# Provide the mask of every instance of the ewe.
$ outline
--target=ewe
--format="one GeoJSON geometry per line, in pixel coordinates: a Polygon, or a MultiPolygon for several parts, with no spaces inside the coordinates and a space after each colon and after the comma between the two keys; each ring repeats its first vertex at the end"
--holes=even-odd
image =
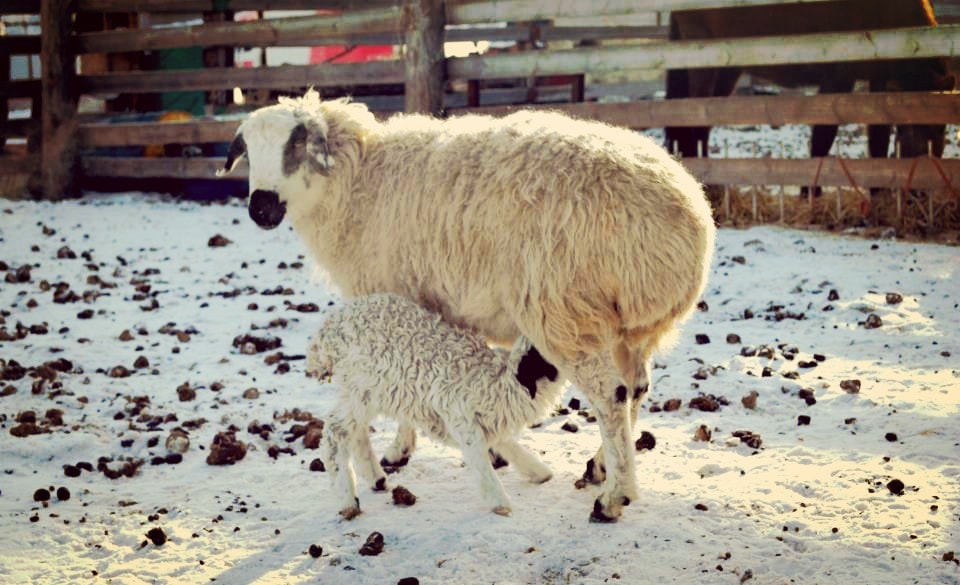
{"type": "Polygon", "coordinates": [[[491,464],[487,451],[492,448],[532,481],[540,484],[552,478],[552,472],[535,455],[518,444],[515,437],[526,427],[540,421],[556,403],[564,384],[557,372],[522,336],[509,351],[490,349],[481,337],[451,325],[406,298],[392,293],[363,296],[329,315],[309,346],[307,370],[321,378],[332,376],[338,388],[338,404],[325,419],[322,457],[332,475],[340,506],[340,514],[349,520],[360,513],[352,462],[355,457],[361,476],[378,491],[386,490],[386,477],[372,450],[368,423],[378,415],[386,415],[420,429],[439,440],[458,445],[469,468],[479,476],[482,497],[497,514],[506,515],[511,511],[510,501],[491,464]]]}
{"type": "MultiPolygon", "coordinates": [[[[639,402],[649,389],[652,353],[691,312],[704,289],[714,246],[715,227],[700,185],[657,144],[631,131],[551,113],[520,112],[501,118],[466,116],[442,121],[412,114],[378,122],[365,106],[341,100],[322,102],[314,92],[257,110],[240,125],[223,170],[228,172],[244,154],[249,160],[250,215],[261,228],[275,228],[287,215],[321,267],[348,298],[378,292],[396,292],[439,314],[449,323],[477,331],[492,342],[509,343],[522,334],[591,400],[599,420],[603,447],[587,464],[585,478],[603,485],[590,517],[594,521],[615,521],[629,502],[638,496],[631,433],[639,402]]],[[[399,433],[401,443],[414,435],[408,427],[399,433]]],[[[412,445],[398,444],[393,453],[408,452],[412,445]]]]}

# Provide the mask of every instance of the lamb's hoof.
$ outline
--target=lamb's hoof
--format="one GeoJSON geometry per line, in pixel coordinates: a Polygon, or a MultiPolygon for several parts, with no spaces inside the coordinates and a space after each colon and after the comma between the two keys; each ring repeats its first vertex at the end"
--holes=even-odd
{"type": "Polygon", "coordinates": [[[591,523],[614,523],[618,521],[618,517],[607,515],[604,511],[599,498],[595,500],[594,507],[589,518],[591,523]]]}
{"type": "Polygon", "coordinates": [[[492,467],[495,469],[499,469],[505,467],[509,465],[509,462],[496,452],[492,449],[490,449],[489,452],[492,467]]]}
{"type": "Polygon", "coordinates": [[[346,520],[351,520],[361,514],[360,506],[352,506],[343,509],[339,511],[339,515],[343,517],[346,520]]]}
{"type": "Polygon", "coordinates": [[[379,478],[375,483],[372,489],[375,492],[381,492],[386,491],[386,482],[385,478],[379,478]]]}
{"type": "Polygon", "coordinates": [[[385,457],[380,460],[380,464],[385,473],[390,474],[396,473],[401,468],[407,465],[409,461],[409,457],[404,457],[400,459],[395,462],[390,461],[385,457]]]}
{"type": "Polygon", "coordinates": [[[510,516],[513,510],[508,506],[498,506],[493,508],[493,512],[498,515],[503,516],[510,516]]]}
{"type": "Polygon", "coordinates": [[[541,484],[545,483],[553,478],[552,472],[543,475],[530,477],[530,482],[537,484],[541,484]]]}

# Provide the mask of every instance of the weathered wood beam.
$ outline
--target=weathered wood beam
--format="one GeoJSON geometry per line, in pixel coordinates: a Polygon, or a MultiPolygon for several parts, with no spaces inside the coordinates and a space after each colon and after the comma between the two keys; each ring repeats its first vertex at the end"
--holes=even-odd
{"type": "Polygon", "coordinates": [[[455,24],[510,21],[527,21],[560,18],[594,17],[601,14],[607,16],[655,12],[711,8],[734,7],[805,2],[819,2],[827,0],[794,0],[790,1],[778,0],[595,0],[589,3],[577,0],[489,0],[484,2],[452,3],[448,6],[448,21],[455,24]]]}
{"type": "Polygon", "coordinates": [[[4,82],[0,80],[0,99],[11,98],[19,98],[32,97],[40,94],[41,90],[41,84],[40,80],[19,80],[4,82]]]}
{"type": "Polygon", "coordinates": [[[935,124],[956,123],[960,118],[960,93],[899,92],[891,93],[821,94],[809,96],[740,96],[705,98],[689,98],[664,101],[641,101],[617,103],[550,104],[539,106],[502,106],[471,108],[454,110],[455,115],[462,113],[479,113],[500,116],[519,109],[538,108],[562,111],[579,118],[597,119],[611,124],[633,128],[684,126],[818,124],[883,124],[898,123],[935,124]]]}
{"type": "Polygon", "coordinates": [[[940,166],[951,185],[960,185],[960,159],[929,159],[922,157],[918,159],[847,159],[841,164],[836,158],[812,159],[715,159],[703,158],[682,160],[682,164],[704,184],[733,185],[782,185],[805,186],[816,184],[820,186],[852,186],[843,165],[861,188],[903,188],[910,177],[910,187],[914,189],[946,189],[947,187],[936,166],[940,166]]]}
{"type": "Polygon", "coordinates": [[[147,123],[83,124],[80,128],[80,144],[85,147],[142,145],[153,144],[195,144],[215,142],[229,142],[233,138],[240,121],[191,121],[189,122],[147,123]]]}
{"type": "Polygon", "coordinates": [[[216,22],[171,28],[147,28],[85,33],[77,36],[77,51],[83,53],[103,53],[152,50],[196,46],[257,46],[262,47],[301,42],[310,45],[314,39],[324,39],[328,44],[338,40],[342,42],[353,35],[397,32],[401,27],[401,10],[397,7],[385,6],[374,10],[358,10],[334,16],[306,16],[238,22],[216,22]]]}
{"type": "Polygon", "coordinates": [[[40,35],[6,35],[0,37],[0,55],[21,55],[40,54],[40,35]]]}
{"type": "Polygon", "coordinates": [[[76,174],[78,160],[77,129],[78,125],[77,112],[78,94],[76,90],[74,60],[70,41],[72,19],[70,17],[74,4],[73,0],[41,0],[41,27],[44,32],[41,38],[41,93],[43,106],[41,113],[41,155],[43,162],[40,169],[40,195],[46,199],[60,199],[77,195],[76,174]]]}
{"type": "Polygon", "coordinates": [[[404,53],[405,75],[405,111],[409,113],[421,113],[439,115],[443,108],[445,73],[444,48],[444,32],[445,20],[443,0],[405,0],[403,6],[405,38],[404,53]]]}
{"type": "Polygon", "coordinates": [[[214,68],[191,70],[136,72],[79,76],[79,86],[84,93],[114,93],[118,92],[143,93],[162,91],[229,89],[237,86],[245,89],[262,88],[330,87],[400,83],[404,81],[403,62],[398,61],[374,61],[362,63],[310,65],[301,66],[288,65],[265,68],[214,68]]]}
{"type": "MultiPolygon", "coordinates": [[[[222,10],[224,2],[220,0],[79,0],[79,9],[83,11],[100,12],[209,12],[222,10]]],[[[354,10],[374,6],[399,5],[400,0],[229,0],[226,4],[230,11],[277,10],[354,10]]],[[[31,0],[16,0],[22,2],[31,0]]]]}
{"type": "Polygon", "coordinates": [[[0,14],[36,14],[40,13],[40,0],[5,0],[0,3],[0,14]]]}
{"type": "MultiPolygon", "coordinates": [[[[701,181],[708,184],[751,185],[812,185],[819,171],[818,186],[851,186],[847,174],[835,158],[818,159],[682,159],[689,171],[701,181]]],[[[83,175],[91,176],[139,178],[152,177],[213,178],[223,163],[222,158],[158,158],[154,159],[98,157],[83,157],[82,162],[83,175]]],[[[913,166],[913,175],[909,185],[916,189],[944,189],[944,181],[931,159],[921,158],[915,164],[914,159],[850,159],[843,162],[860,187],[900,188],[904,186],[913,166]]],[[[960,159],[939,159],[936,161],[953,185],[960,183],[960,159]]],[[[230,177],[243,180],[247,173],[247,167],[242,165],[230,177]]]]}
{"type": "Polygon", "coordinates": [[[952,57],[960,56],[960,25],[947,25],[938,27],[914,27],[857,32],[807,34],[785,37],[755,37],[732,40],[660,42],[639,46],[586,48],[567,50],[549,50],[497,55],[483,55],[448,59],[448,74],[451,78],[466,79],[518,78],[533,75],[560,75],[586,72],[595,73],[633,69],[678,69],[878,60],[903,58],[952,57]]]}

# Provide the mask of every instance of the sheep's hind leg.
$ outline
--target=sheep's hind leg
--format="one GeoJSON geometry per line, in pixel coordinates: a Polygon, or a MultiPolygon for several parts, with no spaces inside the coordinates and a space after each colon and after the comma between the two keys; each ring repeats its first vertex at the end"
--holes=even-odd
{"type": "Polygon", "coordinates": [[[406,465],[416,446],[416,428],[409,423],[401,421],[398,427],[397,434],[392,444],[385,453],[384,457],[380,460],[380,464],[386,471],[391,473],[406,465]]]}
{"type": "MultiPolygon", "coordinates": [[[[649,374],[652,370],[652,361],[648,358],[641,358],[634,387],[631,396],[629,422],[633,430],[638,420],[640,407],[649,393],[651,383],[649,374]]],[[[602,484],[606,476],[606,470],[603,445],[601,445],[596,454],[587,461],[585,470],[581,479],[577,483],[577,488],[584,488],[587,483],[602,484]]]]}
{"type": "Polygon", "coordinates": [[[510,438],[499,441],[494,448],[501,455],[534,483],[543,483],[551,479],[553,475],[551,469],[545,464],[532,452],[521,445],[514,438],[510,438]]]}
{"type": "MultiPolygon", "coordinates": [[[[591,522],[614,522],[621,516],[623,508],[638,496],[636,480],[631,418],[632,410],[630,403],[632,394],[621,381],[619,372],[611,354],[600,354],[586,359],[572,366],[570,377],[587,396],[593,405],[599,422],[602,440],[602,462],[594,461],[594,479],[602,468],[605,472],[601,493],[595,502],[590,518],[591,522]]],[[[588,462],[588,472],[592,470],[588,462]]]]}
{"type": "Polygon", "coordinates": [[[339,419],[332,419],[328,418],[322,443],[321,457],[326,463],[327,468],[334,486],[335,495],[339,502],[339,514],[349,520],[360,514],[359,502],[356,491],[356,483],[354,471],[351,460],[352,437],[347,424],[339,419]]]}
{"type": "Polygon", "coordinates": [[[512,510],[510,501],[490,461],[486,439],[481,429],[477,428],[459,429],[455,430],[451,428],[450,432],[459,445],[468,468],[472,469],[475,475],[479,478],[482,499],[492,506],[492,510],[497,514],[505,516],[510,514],[512,510]]]}

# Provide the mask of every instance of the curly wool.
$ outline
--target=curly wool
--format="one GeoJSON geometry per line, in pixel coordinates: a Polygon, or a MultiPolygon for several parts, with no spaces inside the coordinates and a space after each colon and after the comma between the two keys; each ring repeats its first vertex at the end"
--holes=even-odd
{"type": "MultiPolygon", "coordinates": [[[[541,420],[559,398],[563,383],[552,366],[543,362],[553,377],[539,377],[532,391],[518,380],[519,364],[534,351],[528,340],[520,338],[510,351],[489,348],[481,337],[451,325],[406,298],[391,294],[376,294],[362,297],[329,314],[310,344],[307,370],[322,377],[331,374],[338,392],[337,403],[327,420],[325,438],[329,458],[348,462],[353,455],[364,459],[363,448],[349,453],[358,434],[367,435],[370,420],[383,414],[415,426],[436,439],[462,447],[470,466],[490,467],[490,460],[469,461],[467,440],[482,439],[482,452],[510,441],[526,427],[541,420]]],[[[510,510],[507,495],[494,485],[493,494],[483,493],[500,513],[510,510]]],[[[361,469],[376,465],[373,485],[385,477],[376,462],[360,461],[361,469]]],[[[527,474],[539,481],[549,478],[549,471],[542,465],[527,474]]],[[[348,505],[356,493],[341,494],[348,505]]],[[[342,466],[328,460],[328,464],[343,473],[342,466]]],[[[483,477],[488,470],[475,468],[483,477]]],[[[527,473],[522,460],[517,467],[527,473]]],[[[510,461],[510,448],[504,456],[510,461]]]]}

